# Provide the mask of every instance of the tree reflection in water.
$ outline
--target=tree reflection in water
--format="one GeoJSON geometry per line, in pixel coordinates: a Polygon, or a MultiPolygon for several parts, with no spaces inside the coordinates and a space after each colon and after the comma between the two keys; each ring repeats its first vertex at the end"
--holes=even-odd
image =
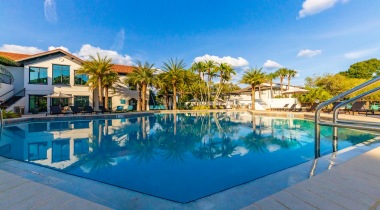
{"type": "MultiPolygon", "coordinates": [[[[250,116],[244,121],[236,121],[227,113],[194,113],[192,114],[158,114],[153,117],[143,117],[127,120],[127,123],[122,123],[116,126],[110,126],[107,120],[93,121],[93,135],[90,144],[91,152],[81,158],[91,170],[96,170],[109,167],[115,164],[115,157],[126,156],[136,160],[140,164],[159,159],[174,162],[182,162],[189,158],[193,158],[205,160],[221,158],[228,158],[239,154],[237,148],[245,147],[249,152],[260,153],[270,153],[282,148],[287,149],[296,149],[305,144],[305,140],[299,141],[300,137],[307,137],[315,124],[309,121],[293,119],[286,119],[264,118],[257,116],[250,116]]],[[[350,142],[356,143],[365,138],[371,138],[370,134],[359,134],[355,131],[347,131],[339,133],[341,137],[350,142]],[[358,139],[358,135],[363,137],[358,139]]],[[[324,136],[331,135],[331,129],[324,128],[322,132],[324,136]]],[[[235,119],[241,119],[242,115],[235,115],[235,119]]]]}

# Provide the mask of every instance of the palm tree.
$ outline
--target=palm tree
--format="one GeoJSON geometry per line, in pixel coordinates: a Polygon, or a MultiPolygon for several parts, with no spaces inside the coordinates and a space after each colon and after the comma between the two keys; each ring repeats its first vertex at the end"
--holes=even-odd
{"type": "Polygon", "coordinates": [[[108,101],[109,90],[110,86],[112,88],[114,84],[120,81],[118,73],[113,70],[104,75],[102,82],[103,86],[104,86],[105,94],[105,109],[109,109],[108,104],[109,106],[108,101]]]}
{"type": "Polygon", "coordinates": [[[232,66],[226,63],[221,63],[218,68],[220,73],[220,78],[219,87],[216,93],[216,95],[214,101],[214,105],[216,105],[216,102],[219,97],[220,94],[222,89],[223,84],[231,79],[231,75],[235,75],[236,73],[232,66]]]}
{"type": "Polygon", "coordinates": [[[141,93],[141,101],[140,98],[141,104],[141,110],[144,111],[146,110],[146,95],[147,87],[151,85],[156,83],[157,81],[155,74],[156,71],[154,67],[153,68],[154,64],[150,64],[147,62],[143,63],[139,61],[137,61],[137,66],[133,68],[133,72],[129,74],[127,79],[126,82],[128,82],[139,85],[141,93]]]}
{"type": "Polygon", "coordinates": [[[164,66],[163,68],[165,72],[163,78],[163,79],[167,81],[172,85],[173,95],[173,110],[177,110],[177,103],[176,99],[177,93],[177,87],[180,83],[184,81],[185,77],[185,65],[183,60],[178,61],[177,59],[173,60],[174,59],[171,59],[167,61],[169,62],[164,62],[164,66]]]}
{"type": "Polygon", "coordinates": [[[278,76],[276,72],[272,73],[270,73],[266,75],[267,81],[269,82],[270,86],[271,98],[273,98],[273,80],[277,78],[278,78],[278,76]]]}
{"type": "Polygon", "coordinates": [[[203,93],[202,91],[201,80],[203,83],[204,79],[204,74],[206,69],[205,68],[205,63],[203,62],[195,62],[197,63],[193,63],[190,69],[194,72],[198,72],[199,77],[197,81],[198,81],[198,85],[200,93],[200,100],[203,101],[203,93]]]}
{"type": "Polygon", "coordinates": [[[216,62],[215,62],[211,60],[205,62],[205,68],[207,72],[208,77],[207,82],[207,89],[208,87],[207,97],[208,103],[210,102],[211,98],[211,92],[210,88],[211,84],[212,76],[215,75],[216,62]]]}
{"type": "Polygon", "coordinates": [[[290,82],[291,78],[294,78],[297,73],[297,71],[292,69],[288,69],[288,75],[287,73],[288,83],[288,91],[290,87],[290,82]]]}
{"type": "Polygon", "coordinates": [[[99,101],[99,106],[103,105],[103,77],[113,71],[112,59],[107,57],[101,58],[99,54],[97,52],[97,57],[90,56],[90,60],[89,61],[85,61],[82,66],[78,71],[79,74],[85,74],[89,75],[91,79],[90,80],[90,89],[95,90],[93,89],[98,88],[99,94],[98,93],[99,101]]]}
{"type": "Polygon", "coordinates": [[[251,69],[246,71],[240,81],[240,83],[247,84],[251,85],[252,91],[251,89],[252,110],[255,110],[255,87],[261,84],[265,81],[265,74],[266,73],[262,72],[262,68],[258,69],[257,68],[253,68],[251,69]]]}
{"type": "Polygon", "coordinates": [[[283,81],[286,76],[287,78],[288,73],[288,69],[286,68],[281,68],[279,69],[275,72],[278,76],[280,79],[280,83],[281,93],[283,90],[283,81]]]}

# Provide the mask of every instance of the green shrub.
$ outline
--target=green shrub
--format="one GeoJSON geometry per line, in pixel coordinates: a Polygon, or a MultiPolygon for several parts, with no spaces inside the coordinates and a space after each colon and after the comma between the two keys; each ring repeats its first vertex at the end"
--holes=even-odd
{"type": "Polygon", "coordinates": [[[3,119],[16,118],[22,117],[18,114],[17,114],[12,111],[10,111],[2,110],[3,115],[3,119]]]}
{"type": "Polygon", "coordinates": [[[205,105],[199,105],[197,106],[193,106],[192,109],[195,110],[208,110],[211,108],[209,106],[205,105]]]}

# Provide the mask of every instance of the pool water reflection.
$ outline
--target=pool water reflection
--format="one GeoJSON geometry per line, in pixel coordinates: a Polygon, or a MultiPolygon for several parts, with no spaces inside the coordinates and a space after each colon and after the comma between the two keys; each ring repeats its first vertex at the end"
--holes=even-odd
{"type": "MultiPolygon", "coordinates": [[[[196,114],[158,114],[154,116],[126,119],[79,121],[45,122],[12,125],[4,128],[1,133],[0,146],[0,155],[11,158],[53,168],[57,170],[159,197],[179,202],[189,202],[299,164],[314,159],[314,123],[306,120],[253,116],[246,112],[226,113],[196,114]]],[[[375,135],[342,128],[338,129],[340,149],[371,139],[375,135]]],[[[321,153],[326,154],[332,151],[331,141],[332,131],[331,127],[321,127],[321,153]]]]}

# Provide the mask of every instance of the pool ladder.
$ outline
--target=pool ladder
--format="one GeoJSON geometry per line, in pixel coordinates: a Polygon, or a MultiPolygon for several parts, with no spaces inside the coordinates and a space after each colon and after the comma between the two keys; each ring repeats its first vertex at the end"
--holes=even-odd
{"type": "Polygon", "coordinates": [[[377,76],[372,79],[334,97],[318,105],[315,112],[315,156],[316,158],[320,157],[320,125],[327,126],[333,126],[333,137],[332,142],[333,152],[337,152],[338,139],[337,135],[338,131],[338,127],[348,128],[361,130],[380,131],[380,127],[379,123],[374,123],[362,121],[346,120],[338,120],[339,109],[344,106],[359,99],[363,97],[374,93],[380,90],[380,86],[379,86],[350,99],[345,101],[343,101],[336,106],[333,111],[333,117],[332,122],[321,121],[320,113],[323,108],[353,93],[369,86],[379,81],[380,81],[380,76],[377,76]]]}

